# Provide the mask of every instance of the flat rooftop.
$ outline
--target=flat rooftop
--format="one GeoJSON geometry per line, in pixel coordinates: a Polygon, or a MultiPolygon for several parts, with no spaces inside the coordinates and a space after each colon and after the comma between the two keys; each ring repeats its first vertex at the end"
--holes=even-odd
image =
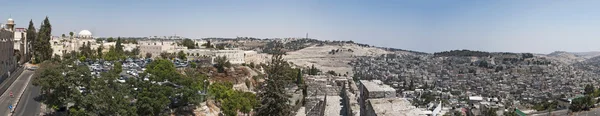
{"type": "Polygon", "coordinates": [[[368,101],[373,109],[374,113],[378,116],[416,116],[423,115],[423,111],[419,109],[414,106],[405,98],[382,98],[378,99],[369,99],[368,101]]]}
{"type": "Polygon", "coordinates": [[[383,83],[382,81],[378,80],[360,80],[360,82],[367,90],[367,91],[371,92],[382,91],[395,91],[395,89],[388,85],[384,84],[383,83]]]}

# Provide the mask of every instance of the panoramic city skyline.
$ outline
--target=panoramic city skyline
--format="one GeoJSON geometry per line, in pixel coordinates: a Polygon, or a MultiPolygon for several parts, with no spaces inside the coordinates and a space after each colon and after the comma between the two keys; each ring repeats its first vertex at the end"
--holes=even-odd
{"type": "Polygon", "coordinates": [[[597,21],[600,17],[599,9],[594,7],[600,5],[598,1],[479,1],[473,2],[451,1],[421,1],[417,2],[409,1],[273,1],[269,0],[261,1],[182,1],[165,3],[155,0],[141,2],[133,1],[34,1],[10,2],[0,9],[11,12],[3,12],[0,17],[16,19],[17,27],[26,27],[31,18],[38,29],[44,16],[48,16],[53,26],[53,35],[58,36],[86,29],[91,31],[97,36],[159,36],[178,35],[191,38],[220,37],[249,37],[268,38],[301,37],[308,33],[309,37],[324,40],[347,40],[379,46],[427,52],[434,52],[458,49],[465,49],[500,52],[520,52],[549,53],[555,51],[583,52],[600,50],[595,43],[599,43],[597,29],[600,25],[597,21]]]}

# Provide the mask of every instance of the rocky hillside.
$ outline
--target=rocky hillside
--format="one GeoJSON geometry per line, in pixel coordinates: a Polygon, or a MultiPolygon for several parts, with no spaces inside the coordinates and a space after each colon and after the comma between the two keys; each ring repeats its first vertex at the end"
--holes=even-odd
{"type": "Polygon", "coordinates": [[[580,56],[569,52],[561,51],[556,51],[546,55],[539,55],[539,57],[545,57],[549,59],[553,60],[566,64],[571,64],[579,62],[586,60],[586,58],[580,56]]]}
{"type": "Polygon", "coordinates": [[[583,61],[585,61],[591,59],[595,57],[600,56],[600,52],[572,52],[560,51],[556,51],[546,55],[537,55],[540,57],[545,57],[549,59],[557,61],[563,63],[567,64],[571,64],[580,63],[578,62],[587,63],[583,61]]]}
{"type": "Polygon", "coordinates": [[[324,72],[329,71],[334,71],[340,73],[347,73],[352,74],[352,67],[348,63],[353,60],[357,57],[362,56],[378,56],[384,54],[394,53],[403,54],[412,54],[409,52],[400,52],[402,51],[393,52],[387,51],[379,48],[371,47],[360,46],[355,44],[346,44],[342,45],[317,45],[309,47],[295,51],[289,52],[284,57],[284,59],[295,64],[299,66],[305,67],[309,67],[313,65],[317,68],[324,72]]]}
{"type": "Polygon", "coordinates": [[[596,51],[591,51],[593,52],[572,52],[572,54],[574,54],[578,56],[579,57],[585,58],[588,59],[595,57],[600,56],[600,52],[596,51]]]}

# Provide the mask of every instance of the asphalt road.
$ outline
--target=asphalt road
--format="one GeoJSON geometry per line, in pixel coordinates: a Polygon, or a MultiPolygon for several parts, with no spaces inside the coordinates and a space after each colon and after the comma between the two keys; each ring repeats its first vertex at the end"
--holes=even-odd
{"type": "Polygon", "coordinates": [[[563,110],[558,110],[554,111],[551,113],[546,112],[542,113],[532,114],[529,116],[568,116],[569,114],[569,110],[567,109],[561,109],[563,110]]]}
{"type": "Polygon", "coordinates": [[[584,111],[575,113],[570,116],[600,116],[600,108],[592,108],[594,109],[590,109],[589,111],[584,111]]]}
{"type": "Polygon", "coordinates": [[[19,104],[16,108],[14,116],[39,116],[40,109],[41,105],[40,102],[36,101],[35,98],[41,94],[41,87],[32,85],[32,83],[30,82],[22,96],[20,100],[19,99],[19,104]]]}
{"type": "MultiPolygon", "coordinates": [[[[19,76],[17,78],[10,86],[7,90],[7,91],[3,93],[0,97],[0,115],[4,116],[8,116],[10,114],[9,105],[13,104],[13,108],[15,108],[17,101],[21,95],[21,93],[25,88],[25,87],[32,76],[34,71],[24,70],[22,74],[19,76]],[[12,90],[13,94],[14,97],[10,97],[10,93],[12,90]]],[[[38,106],[37,110],[41,109],[38,106]]]]}

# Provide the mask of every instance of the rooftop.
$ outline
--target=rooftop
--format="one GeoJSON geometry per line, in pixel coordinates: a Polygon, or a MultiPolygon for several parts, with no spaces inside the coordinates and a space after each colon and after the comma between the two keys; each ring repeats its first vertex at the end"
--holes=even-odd
{"type": "Polygon", "coordinates": [[[370,102],[374,112],[377,116],[417,116],[423,114],[423,112],[419,109],[414,106],[412,106],[410,102],[405,98],[383,98],[379,99],[369,99],[368,102],[370,102]]]}
{"type": "Polygon", "coordinates": [[[379,80],[360,80],[360,82],[369,92],[384,91],[395,91],[395,89],[389,86],[390,85],[383,84],[383,82],[379,80]]]}

